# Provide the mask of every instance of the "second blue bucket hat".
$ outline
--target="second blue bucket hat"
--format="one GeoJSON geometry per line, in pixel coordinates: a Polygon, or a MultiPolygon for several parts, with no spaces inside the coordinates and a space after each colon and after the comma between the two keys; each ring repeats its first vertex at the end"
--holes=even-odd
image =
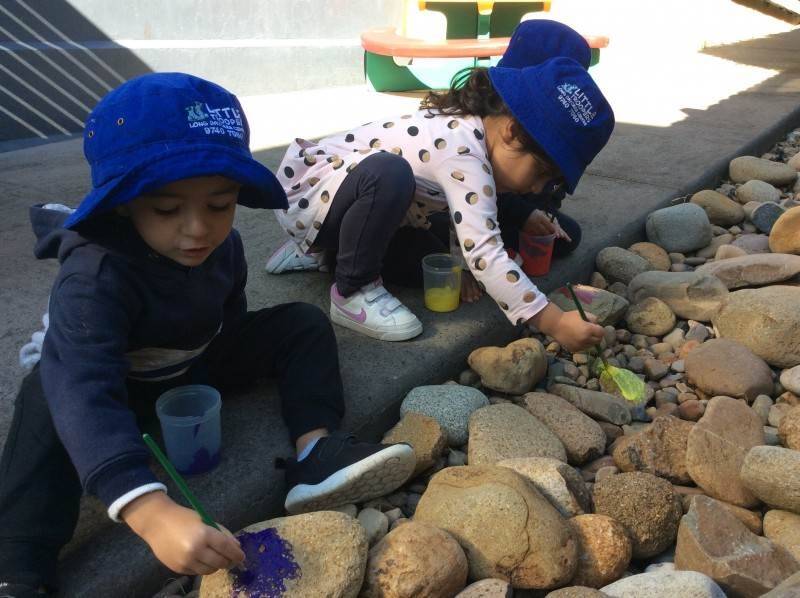
{"type": "Polygon", "coordinates": [[[539,65],[520,69],[496,67],[489,68],[489,75],[495,88],[516,119],[556,164],[566,180],[567,192],[573,193],[585,169],[606,144],[613,130],[615,121],[612,109],[592,78],[580,64],[569,58],[553,58],[539,65]]]}
{"type": "Polygon", "coordinates": [[[591,59],[591,50],[585,38],[576,31],[565,24],[555,21],[543,19],[532,19],[520,23],[513,32],[506,51],[496,66],[508,68],[522,68],[536,65],[554,57],[564,57],[573,59],[588,70],[591,59]]]}
{"type": "Polygon", "coordinates": [[[249,126],[238,99],[222,87],[198,77],[182,73],[159,73],[144,75],[126,82],[106,95],[89,115],[84,132],[84,153],[91,169],[92,189],[63,225],[70,229],[90,216],[129,202],[144,193],[181,179],[203,176],[220,175],[242,183],[237,202],[247,207],[276,209],[288,207],[285,193],[273,173],[253,158],[249,148],[249,126]]]}

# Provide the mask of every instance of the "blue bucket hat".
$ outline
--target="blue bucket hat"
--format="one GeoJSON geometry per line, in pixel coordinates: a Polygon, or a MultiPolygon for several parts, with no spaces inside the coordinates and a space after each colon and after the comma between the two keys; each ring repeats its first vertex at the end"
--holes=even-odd
{"type": "Polygon", "coordinates": [[[536,65],[554,57],[564,57],[573,59],[588,70],[591,59],[591,50],[585,38],[573,29],[562,23],[556,21],[541,19],[534,19],[521,22],[513,32],[507,48],[497,66],[507,68],[522,68],[536,65]]]}
{"type": "Polygon", "coordinates": [[[606,144],[613,130],[615,121],[612,109],[590,75],[580,64],[569,58],[553,58],[539,65],[520,69],[493,67],[489,69],[489,76],[496,90],[517,120],[531,137],[536,141],[560,170],[566,181],[567,192],[573,193],[585,169],[606,144]]]}
{"type": "Polygon", "coordinates": [[[238,98],[220,86],[192,75],[180,73],[159,73],[145,75],[128,81],[106,95],[89,115],[84,131],[84,153],[91,169],[92,188],[75,211],[64,223],[65,227],[72,228],[91,216],[129,202],[142,194],[178,180],[201,176],[220,175],[242,183],[237,202],[247,207],[276,209],[288,207],[286,195],[273,173],[253,158],[249,148],[249,127],[238,98]]]}

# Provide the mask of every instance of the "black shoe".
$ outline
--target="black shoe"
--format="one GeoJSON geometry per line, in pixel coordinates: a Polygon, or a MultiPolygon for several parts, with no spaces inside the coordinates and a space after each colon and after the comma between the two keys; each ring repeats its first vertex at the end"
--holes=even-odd
{"type": "Polygon", "coordinates": [[[286,510],[291,514],[329,509],[352,503],[358,503],[390,493],[402,485],[412,474],[416,464],[415,456],[411,445],[403,443],[388,445],[358,442],[354,436],[339,432],[319,439],[309,455],[301,461],[291,459],[286,461],[286,482],[289,489],[285,503],[286,510]]]}
{"type": "Polygon", "coordinates": [[[49,595],[47,592],[32,587],[28,585],[4,582],[0,582],[0,598],[43,598],[49,595]]]}

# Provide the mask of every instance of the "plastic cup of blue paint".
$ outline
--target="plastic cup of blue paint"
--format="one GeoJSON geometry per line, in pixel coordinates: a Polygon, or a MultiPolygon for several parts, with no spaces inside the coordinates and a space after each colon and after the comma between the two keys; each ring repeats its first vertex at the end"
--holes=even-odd
{"type": "Polygon", "coordinates": [[[194,475],[209,471],[218,465],[220,458],[221,434],[221,422],[220,418],[221,402],[221,395],[215,388],[205,385],[185,385],[170,390],[161,395],[156,402],[156,412],[159,419],[168,458],[179,473],[186,475],[194,475]]]}

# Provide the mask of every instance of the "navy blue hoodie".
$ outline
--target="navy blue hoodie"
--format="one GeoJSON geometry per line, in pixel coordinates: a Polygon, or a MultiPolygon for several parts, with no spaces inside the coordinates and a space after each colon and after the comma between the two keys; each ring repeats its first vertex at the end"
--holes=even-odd
{"type": "Polygon", "coordinates": [[[56,429],[88,493],[98,496],[107,506],[131,490],[158,481],[148,467],[149,454],[142,441],[134,413],[128,407],[126,379],[164,380],[182,373],[196,360],[222,327],[246,313],[246,263],[239,233],[234,230],[200,266],[188,268],[154,252],[140,237],[126,219],[115,215],[95,217],[82,225],[79,232],[61,227],[67,214],[33,206],[30,216],[38,241],[34,252],[38,258],[58,258],[61,266],[50,295],[50,324],[44,340],[40,368],[43,387],[56,429]]]}

